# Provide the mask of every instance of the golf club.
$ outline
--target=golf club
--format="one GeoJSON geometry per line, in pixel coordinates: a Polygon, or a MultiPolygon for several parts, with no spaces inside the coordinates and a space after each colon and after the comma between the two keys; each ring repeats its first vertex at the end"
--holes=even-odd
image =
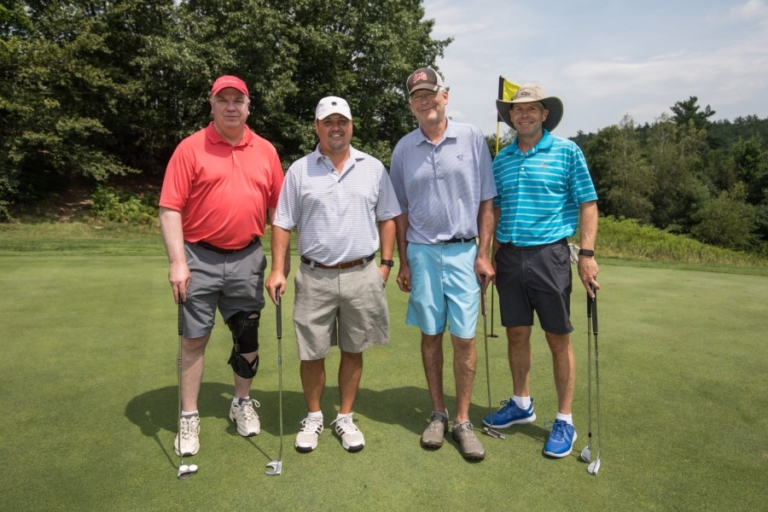
{"type": "Polygon", "coordinates": [[[487,435],[498,439],[505,440],[505,435],[492,428],[493,424],[492,407],[492,402],[490,384],[489,357],[488,345],[487,318],[485,295],[484,291],[481,288],[481,308],[483,319],[484,340],[485,350],[485,358],[487,382],[488,398],[488,407],[491,420],[491,427],[485,426],[483,428],[483,432],[487,435]]]}
{"type": "Polygon", "coordinates": [[[491,283],[491,332],[488,336],[488,337],[492,338],[496,338],[499,336],[495,334],[494,333],[494,287],[495,287],[494,283],[491,283]]]}
{"type": "Polygon", "coordinates": [[[182,406],[181,399],[182,365],[182,348],[183,326],[183,301],[179,297],[178,308],[178,329],[179,341],[177,363],[178,384],[179,388],[178,393],[178,404],[177,431],[179,447],[179,454],[180,460],[177,474],[177,478],[181,480],[186,479],[198,472],[198,466],[195,464],[188,465],[184,463],[184,454],[181,448],[181,420],[182,406]]]}
{"type": "Polygon", "coordinates": [[[587,296],[588,343],[588,445],[582,450],[581,455],[582,460],[589,463],[587,470],[590,474],[595,475],[598,473],[601,463],[601,438],[599,378],[598,351],[598,326],[596,290],[593,289],[594,298],[587,296]],[[594,358],[596,393],[597,433],[597,443],[598,447],[596,459],[593,462],[591,453],[592,441],[592,353],[593,338],[594,340],[594,358]]]}
{"type": "Polygon", "coordinates": [[[282,330],[282,319],[280,290],[276,290],[276,326],[278,345],[278,372],[279,394],[278,398],[279,402],[279,423],[280,445],[278,459],[270,462],[266,465],[269,469],[264,474],[271,476],[276,476],[281,474],[282,468],[283,436],[283,418],[282,395],[282,350],[281,346],[282,330]]]}

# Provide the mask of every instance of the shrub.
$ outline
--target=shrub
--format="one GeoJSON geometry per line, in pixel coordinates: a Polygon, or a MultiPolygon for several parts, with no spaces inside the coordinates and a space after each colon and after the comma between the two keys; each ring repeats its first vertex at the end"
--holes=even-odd
{"type": "Polygon", "coordinates": [[[92,196],[92,210],[97,219],[106,222],[113,222],[132,225],[155,225],[158,221],[157,195],[153,193],[131,193],[121,192],[109,186],[99,185],[92,196]]]}

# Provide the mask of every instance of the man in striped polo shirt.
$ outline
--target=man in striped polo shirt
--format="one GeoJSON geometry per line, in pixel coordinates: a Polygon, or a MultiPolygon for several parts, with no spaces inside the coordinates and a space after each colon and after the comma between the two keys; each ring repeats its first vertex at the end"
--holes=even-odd
{"type": "Polygon", "coordinates": [[[590,296],[595,296],[592,287],[597,288],[598,266],[594,258],[595,240],[598,226],[597,197],[583,154],[574,142],[550,134],[562,119],[563,105],[559,98],[546,96],[539,86],[527,83],[521,87],[510,102],[497,100],[497,110],[502,119],[518,133],[516,139],[495,157],[493,168],[498,194],[494,203],[496,230],[493,250],[502,324],[507,330],[509,360],[513,383],[513,397],[502,402],[503,408],[482,419],[484,424],[498,428],[531,423],[537,419],[529,389],[531,358],[530,338],[535,310],[552,354],[559,410],[544,449],[545,455],[559,459],[570,454],[576,437],[571,412],[575,380],[575,363],[570,338],[573,328],[570,322],[571,266],[566,237],[574,236],[578,222],[581,237],[578,270],[579,277],[590,296]]]}
{"type": "Polygon", "coordinates": [[[338,374],[340,405],[338,415],[332,423],[344,449],[353,452],[363,450],[365,443],[364,437],[353,421],[353,408],[363,368],[363,351],[371,346],[389,343],[389,316],[384,286],[394,263],[395,219],[401,212],[386,169],[380,161],[352,147],[353,122],[350,107],[344,99],[332,96],[322,99],[316,108],[315,127],[319,142],[315,151],[293,163],[286,174],[273,223],[271,272],[265,285],[273,301],[285,291],[284,259],[293,228],[298,228],[298,251],[302,261],[295,278],[294,325],[300,360],[300,372],[308,414],[295,441],[295,448],[305,453],[314,450],[324,426],[320,405],[326,379],[324,362],[332,345],[338,345],[342,353],[338,374]],[[381,262],[373,261],[380,246],[381,262]]]}
{"type": "Polygon", "coordinates": [[[452,435],[466,459],[480,460],[484,458],[484,448],[475,435],[469,416],[469,412],[476,365],[475,333],[480,301],[480,285],[485,288],[495,273],[489,257],[493,223],[493,199],[496,194],[491,165],[491,156],[482,132],[474,126],[449,120],[445,110],[449,97],[441,77],[431,68],[420,68],[410,75],[406,82],[411,110],[418,121],[419,127],[401,139],[393,151],[390,176],[404,214],[396,219],[400,267],[397,279],[400,290],[410,293],[406,324],[420,327],[421,335],[421,353],[432,405],[430,421],[420,440],[424,448],[436,449],[442,446],[449,419],[443,392],[443,333],[449,323],[453,350],[453,365],[457,398],[452,435]]]}

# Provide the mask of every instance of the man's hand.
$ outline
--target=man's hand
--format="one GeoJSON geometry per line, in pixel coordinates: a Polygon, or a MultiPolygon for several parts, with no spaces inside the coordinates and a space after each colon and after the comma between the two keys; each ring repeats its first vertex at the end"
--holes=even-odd
{"type": "Polygon", "coordinates": [[[401,291],[406,292],[411,292],[410,269],[406,259],[401,259],[400,267],[396,281],[401,291]]]}
{"type": "Polygon", "coordinates": [[[182,260],[181,261],[172,263],[169,266],[168,278],[171,285],[174,297],[174,301],[177,303],[186,301],[186,292],[191,279],[191,275],[188,267],[186,261],[182,260]]]}
{"type": "Polygon", "coordinates": [[[286,284],[286,278],[283,273],[273,270],[268,277],[265,283],[265,287],[267,290],[270,297],[274,304],[277,304],[277,295],[282,296],[285,290],[286,284]]]}
{"type": "Polygon", "coordinates": [[[474,268],[477,278],[481,285],[483,294],[486,292],[487,286],[495,279],[495,269],[487,256],[478,255],[475,261],[474,268]]]}
{"type": "Polygon", "coordinates": [[[583,284],[588,294],[593,299],[595,295],[592,289],[600,289],[599,283],[596,280],[599,269],[598,265],[594,257],[579,256],[577,267],[579,277],[583,284]]]}

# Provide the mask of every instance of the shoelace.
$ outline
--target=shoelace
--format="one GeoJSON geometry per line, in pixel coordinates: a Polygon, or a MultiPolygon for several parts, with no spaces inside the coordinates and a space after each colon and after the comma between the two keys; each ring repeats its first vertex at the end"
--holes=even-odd
{"type": "Polygon", "coordinates": [[[180,422],[181,426],[181,430],[180,434],[182,439],[186,440],[190,438],[192,434],[193,427],[194,421],[194,417],[182,417],[180,422]]]}
{"type": "Polygon", "coordinates": [[[439,431],[437,430],[443,431],[445,430],[445,426],[441,417],[435,416],[431,419],[429,426],[429,431],[434,432],[439,431]]]}
{"type": "Polygon", "coordinates": [[[316,418],[312,418],[306,417],[301,422],[303,426],[302,432],[307,433],[315,433],[319,434],[323,430],[323,426],[322,419],[316,418]]]}
{"type": "Polygon", "coordinates": [[[345,434],[354,433],[360,430],[353,424],[352,415],[335,419],[330,425],[336,424],[336,429],[337,433],[341,434],[345,434]]]}
{"type": "Polygon", "coordinates": [[[260,403],[255,400],[249,400],[240,405],[240,409],[246,421],[251,421],[255,419],[256,415],[254,407],[260,407],[260,403]]]}
{"type": "Polygon", "coordinates": [[[512,398],[509,399],[501,400],[499,404],[503,407],[501,409],[511,408],[518,407],[512,398]]]}
{"type": "Polygon", "coordinates": [[[459,426],[459,429],[465,431],[467,436],[470,440],[474,439],[476,437],[471,423],[466,423],[459,426]]]}
{"type": "Polygon", "coordinates": [[[565,430],[567,424],[563,421],[553,421],[555,422],[548,421],[544,421],[544,429],[551,425],[551,438],[556,441],[565,441],[565,430]]]}

